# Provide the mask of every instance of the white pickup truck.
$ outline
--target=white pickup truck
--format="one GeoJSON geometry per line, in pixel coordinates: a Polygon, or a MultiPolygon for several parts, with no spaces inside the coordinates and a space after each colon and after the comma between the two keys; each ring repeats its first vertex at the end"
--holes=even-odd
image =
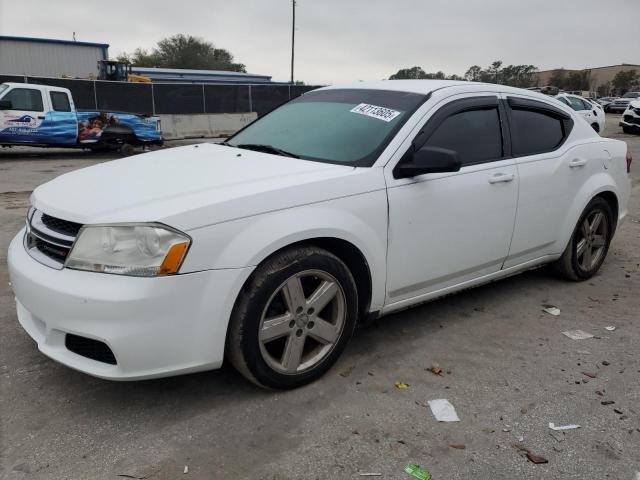
{"type": "Polygon", "coordinates": [[[0,145],[7,147],[18,145],[27,145],[43,147],[71,147],[90,148],[96,150],[107,150],[118,149],[124,154],[130,153],[133,146],[162,145],[162,138],[159,118],[151,116],[117,112],[95,111],[77,111],[71,93],[68,89],[54,86],[18,83],[1,83],[0,88],[0,145]]]}

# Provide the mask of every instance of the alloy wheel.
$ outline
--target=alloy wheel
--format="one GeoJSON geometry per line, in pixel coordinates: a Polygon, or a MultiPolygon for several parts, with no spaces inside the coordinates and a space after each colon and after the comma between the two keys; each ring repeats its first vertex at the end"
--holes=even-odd
{"type": "Polygon", "coordinates": [[[586,271],[590,271],[598,265],[602,260],[606,250],[609,231],[608,219],[602,210],[598,209],[593,211],[585,217],[580,227],[579,239],[576,244],[576,259],[580,268],[586,271]]]}
{"type": "Polygon", "coordinates": [[[320,270],[306,270],[291,276],[277,288],[268,301],[262,315],[258,331],[260,351],[265,362],[275,371],[285,374],[298,374],[309,370],[326,358],[340,339],[345,324],[346,314],[346,302],[343,290],[339,283],[332,275],[320,270]]]}

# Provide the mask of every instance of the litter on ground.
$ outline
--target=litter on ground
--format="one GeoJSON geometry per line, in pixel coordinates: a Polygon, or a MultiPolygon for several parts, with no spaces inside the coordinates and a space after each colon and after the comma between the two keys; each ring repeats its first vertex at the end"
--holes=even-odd
{"type": "Polygon", "coordinates": [[[595,336],[587,332],[580,330],[569,330],[571,331],[566,331],[562,332],[562,334],[572,339],[573,340],[582,340],[592,338],[595,336]]]}
{"type": "Polygon", "coordinates": [[[561,312],[559,308],[555,306],[551,305],[542,305],[543,307],[543,311],[551,315],[555,316],[559,316],[561,312]]]}
{"type": "Polygon", "coordinates": [[[406,389],[409,387],[409,384],[408,384],[401,382],[395,382],[395,384],[394,384],[396,388],[401,390],[406,389]]]}
{"type": "Polygon", "coordinates": [[[359,472],[360,477],[361,476],[370,477],[378,476],[382,476],[382,473],[376,472],[359,472]]]}
{"type": "Polygon", "coordinates": [[[415,464],[409,464],[405,467],[404,471],[408,474],[419,480],[431,480],[432,477],[428,471],[415,464]]]}
{"type": "Polygon", "coordinates": [[[614,326],[606,326],[605,329],[609,331],[613,331],[617,328],[614,326]]]}
{"type": "Polygon", "coordinates": [[[576,424],[561,425],[555,426],[555,424],[551,422],[549,422],[549,428],[555,431],[569,430],[574,429],[581,428],[581,426],[576,424]]]}
{"type": "Polygon", "coordinates": [[[429,400],[428,403],[431,409],[432,413],[437,420],[443,422],[456,422],[460,420],[452,404],[446,399],[436,399],[434,400],[429,400]]]}

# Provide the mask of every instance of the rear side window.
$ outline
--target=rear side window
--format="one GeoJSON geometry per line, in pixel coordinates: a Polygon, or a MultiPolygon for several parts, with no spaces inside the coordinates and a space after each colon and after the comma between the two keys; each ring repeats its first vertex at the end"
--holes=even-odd
{"type": "Polygon", "coordinates": [[[545,102],[527,98],[508,96],[507,100],[511,131],[511,147],[512,155],[517,156],[531,155],[553,151],[561,146],[572,131],[574,124],[572,116],[559,108],[545,102]]]}
{"type": "Polygon", "coordinates": [[[71,108],[68,96],[65,92],[59,92],[51,91],[50,96],[52,104],[53,111],[70,112],[71,108]]]}
{"type": "Polygon", "coordinates": [[[462,165],[470,165],[500,159],[503,155],[500,121],[497,107],[484,109],[464,111],[451,115],[442,122],[428,139],[424,145],[449,149],[457,152],[460,156],[462,165]]]}
{"type": "Polygon", "coordinates": [[[41,92],[39,90],[23,88],[17,88],[8,92],[3,99],[11,101],[12,105],[12,110],[32,111],[36,111],[40,112],[43,111],[43,104],[41,92]]]}

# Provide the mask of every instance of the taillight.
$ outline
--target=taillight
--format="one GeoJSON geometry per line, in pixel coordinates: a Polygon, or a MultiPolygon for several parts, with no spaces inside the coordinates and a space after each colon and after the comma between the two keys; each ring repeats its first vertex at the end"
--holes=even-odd
{"type": "Polygon", "coordinates": [[[626,159],[627,173],[630,174],[631,165],[632,161],[632,157],[630,149],[628,147],[626,155],[626,159]]]}

